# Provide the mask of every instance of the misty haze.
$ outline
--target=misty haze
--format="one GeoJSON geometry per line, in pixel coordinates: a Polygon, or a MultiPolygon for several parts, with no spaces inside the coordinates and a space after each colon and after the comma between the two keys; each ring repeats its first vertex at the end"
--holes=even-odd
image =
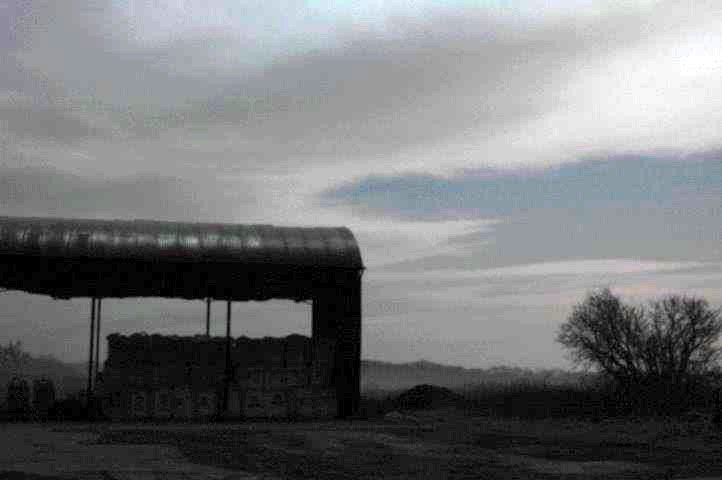
{"type": "Polygon", "coordinates": [[[139,0],[0,0],[0,423],[0,479],[182,478],[722,478],[722,82],[722,10],[716,1],[511,0],[264,2],[139,0]]]}

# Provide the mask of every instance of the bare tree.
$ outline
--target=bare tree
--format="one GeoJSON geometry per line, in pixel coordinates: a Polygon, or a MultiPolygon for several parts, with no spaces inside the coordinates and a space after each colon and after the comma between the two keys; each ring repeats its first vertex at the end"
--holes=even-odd
{"type": "Polygon", "coordinates": [[[706,300],[700,298],[671,295],[651,303],[646,360],[648,372],[652,375],[666,381],[676,388],[682,387],[693,376],[704,374],[717,364],[720,351],[716,343],[722,331],[722,321],[719,310],[712,310],[706,300]]]}
{"type": "Polygon", "coordinates": [[[624,382],[640,377],[644,371],[643,358],[642,354],[647,326],[644,309],[626,305],[608,289],[589,293],[583,302],[574,306],[571,314],[558,332],[557,340],[569,350],[574,361],[587,367],[597,368],[619,381],[624,382]]]}
{"type": "Polygon", "coordinates": [[[636,388],[642,385],[664,386],[664,393],[678,398],[687,394],[691,381],[715,369],[720,350],[716,343],[722,331],[722,318],[719,310],[713,310],[705,299],[678,295],[670,295],[651,302],[648,308],[626,304],[608,289],[590,292],[584,301],[574,306],[572,312],[558,331],[557,341],[570,351],[574,361],[585,366],[595,368],[615,380],[617,384],[625,389],[636,388]]]}

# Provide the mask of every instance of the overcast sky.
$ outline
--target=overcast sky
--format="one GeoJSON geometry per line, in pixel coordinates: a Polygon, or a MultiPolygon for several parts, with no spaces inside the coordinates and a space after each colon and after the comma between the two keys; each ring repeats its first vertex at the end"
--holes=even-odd
{"type": "MultiPolygon", "coordinates": [[[[553,334],[588,289],[607,285],[634,302],[674,291],[704,296],[715,306],[722,303],[722,10],[718,1],[367,0],[363,2],[282,0],[201,2],[193,0],[0,0],[0,215],[159,219],[295,225],[347,225],[357,235],[365,263],[363,357],[395,361],[427,360],[467,366],[570,366],[553,334]]],[[[21,339],[32,353],[50,353],[70,362],[86,359],[89,308],[85,300],[61,301],[11,292],[0,295],[0,341],[21,339]]],[[[199,334],[203,327],[203,302],[105,300],[104,331],[199,334]]],[[[310,334],[309,306],[278,301],[235,305],[234,335],[310,334]]],[[[214,312],[214,330],[222,333],[220,304],[214,312]]]]}

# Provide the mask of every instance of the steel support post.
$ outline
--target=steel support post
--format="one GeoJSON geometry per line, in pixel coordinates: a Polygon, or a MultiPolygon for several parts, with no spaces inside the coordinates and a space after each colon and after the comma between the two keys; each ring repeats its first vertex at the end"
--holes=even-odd
{"type": "Polygon", "coordinates": [[[224,382],[223,405],[223,410],[224,414],[229,414],[229,407],[230,387],[232,374],[231,357],[231,311],[232,303],[229,299],[227,303],[226,328],[225,355],[225,377],[224,382]]]}
{"type": "Polygon", "coordinates": [[[357,412],[360,399],[360,354],[361,334],[360,283],[359,285],[349,286],[340,291],[337,298],[336,311],[339,316],[339,327],[337,331],[336,370],[336,386],[338,405],[338,413],[341,418],[348,418],[357,412]]]}
{"type": "Polygon", "coordinates": [[[101,342],[101,334],[102,302],[102,298],[98,298],[96,304],[97,311],[96,314],[96,330],[95,353],[95,362],[94,383],[97,379],[99,371],[101,342]]]}
{"type": "Polygon", "coordinates": [[[347,304],[345,330],[345,336],[348,342],[347,370],[349,374],[347,392],[349,396],[347,407],[347,413],[349,416],[357,413],[360,405],[360,380],[361,360],[362,306],[361,278],[359,274],[358,281],[350,290],[347,299],[347,304]]]}
{"type": "Polygon", "coordinates": [[[92,298],[91,303],[90,328],[89,350],[88,373],[86,395],[86,401],[89,409],[90,407],[92,399],[93,379],[93,362],[94,356],[95,322],[96,302],[95,298],[92,298]]]}
{"type": "Polygon", "coordinates": [[[208,338],[210,335],[210,325],[211,303],[211,299],[209,296],[206,300],[206,313],[205,334],[208,338]]]}

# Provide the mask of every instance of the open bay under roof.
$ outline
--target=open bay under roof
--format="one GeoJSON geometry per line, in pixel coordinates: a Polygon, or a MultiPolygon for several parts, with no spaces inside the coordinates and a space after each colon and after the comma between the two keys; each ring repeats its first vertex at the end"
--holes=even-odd
{"type": "Polygon", "coordinates": [[[315,289],[352,282],[363,268],[359,247],[352,233],[346,228],[308,228],[209,223],[186,223],[137,220],[133,221],[0,217],[0,287],[63,298],[82,297],[158,297],[196,299],[210,298],[235,301],[277,298],[304,300],[313,298],[315,289]]]}

